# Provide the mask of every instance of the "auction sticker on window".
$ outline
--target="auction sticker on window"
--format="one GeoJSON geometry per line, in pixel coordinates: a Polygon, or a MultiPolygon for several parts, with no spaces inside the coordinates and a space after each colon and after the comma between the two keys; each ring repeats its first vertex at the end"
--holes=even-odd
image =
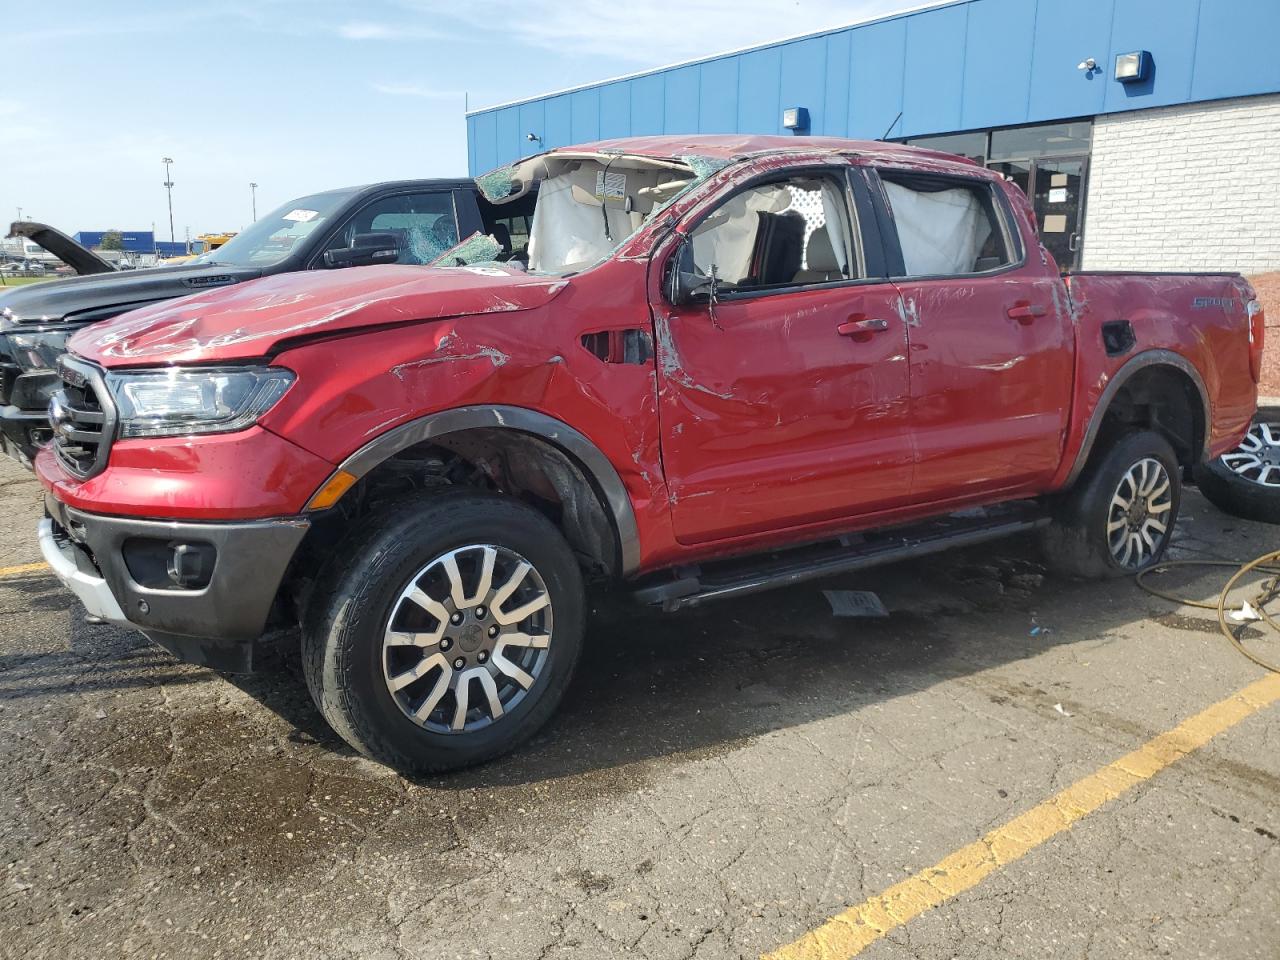
{"type": "Polygon", "coordinates": [[[621,173],[607,173],[603,171],[597,171],[595,198],[602,201],[624,201],[626,192],[626,175],[621,173]]]}
{"type": "Polygon", "coordinates": [[[309,222],[318,216],[318,211],[303,209],[294,209],[283,216],[283,219],[303,223],[309,222]]]}

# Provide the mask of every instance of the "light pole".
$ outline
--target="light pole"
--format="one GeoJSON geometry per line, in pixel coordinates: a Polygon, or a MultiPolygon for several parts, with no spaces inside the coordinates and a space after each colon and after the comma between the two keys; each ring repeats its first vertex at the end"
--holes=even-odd
{"type": "Polygon", "coordinates": [[[171,179],[170,170],[170,165],[174,162],[172,158],[164,157],[162,160],[166,170],[164,186],[166,187],[168,195],[168,203],[171,234],[171,244],[176,243],[173,215],[172,200],[172,187],[175,185],[171,179]]]}
{"type": "Polygon", "coordinates": [[[253,217],[253,221],[256,222],[256,190],[259,185],[255,182],[250,182],[252,211],[253,217]]]}
{"type": "Polygon", "coordinates": [[[23,219],[22,214],[22,209],[19,205],[17,208],[17,220],[21,221],[23,219]]]}

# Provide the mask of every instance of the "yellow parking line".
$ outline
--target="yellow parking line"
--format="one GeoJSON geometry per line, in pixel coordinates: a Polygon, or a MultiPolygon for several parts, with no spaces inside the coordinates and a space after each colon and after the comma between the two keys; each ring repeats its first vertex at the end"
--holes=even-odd
{"type": "Polygon", "coordinates": [[[892,930],[980,883],[984,878],[1022,856],[1220,734],[1280,698],[1280,674],[1270,674],[1147,742],[1140,748],[1088,776],[965,847],[855,907],[847,909],[787,946],[764,956],[763,960],[848,960],[892,930]]]}
{"type": "Polygon", "coordinates": [[[7,567],[0,567],[0,578],[13,577],[48,571],[49,569],[48,564],[41,562],[27,564],[7,567]]]}

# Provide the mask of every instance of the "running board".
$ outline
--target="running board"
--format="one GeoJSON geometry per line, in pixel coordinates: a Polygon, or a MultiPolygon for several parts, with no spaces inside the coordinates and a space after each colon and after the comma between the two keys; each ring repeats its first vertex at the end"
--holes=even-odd
{"type": "Polygon", "coordinates": [[[644,604],[661,607],[666,613],[693,607],[707,602],[737,597],[824,577],[918,557],[1033,530],[1049,523],[1049,518],[1037,503],[1020,503],[950,515],[927,522],[846,536],[840,539],[763,555],[715,562],[678,569],[660,579],[651,578],[632,593],[635,599],[644,604]]]}

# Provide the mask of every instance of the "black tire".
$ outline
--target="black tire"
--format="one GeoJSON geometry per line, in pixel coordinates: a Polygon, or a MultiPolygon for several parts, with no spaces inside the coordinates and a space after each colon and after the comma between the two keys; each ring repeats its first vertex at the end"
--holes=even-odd
{"type": "MultiPolygon", "coordinates": [[[[453,492],[400,500],[369,519],[361,533],[345,544],[318,580],[303,622],[302,651],[305,679],[318,709],[337,733],[359,753],[407,773],[441,772],[480,763],[512,750],[542,726],[555,711],[569,683],[581,649],[585,623],[584,589],[577,561],[563,536],[543,515],[514,499],[485,493],[453,492]],[[493,545],[527,560],[544,585],[555,617],[553,635],[532,685],[510,710],[480,729],[438,732],[414,722],[397,702],[384,675],[383,636],[403,592],[433,560],[459,548],[476,544],[493,545]]],[[[461,638],[450,655],[463,652],[461,638]]]]}
{"type": "MultiPolygon", "coordinates": [[[[1280,487],[1265,486],[1259,482],[1259,476],[1247,469],[1244,474],[1235,472],[1219,457],[1205,464],[1198,465],[1193,471],[1196,484],[1207,499],[1226,513],[1246,519],[1280,525],[1280,487]]],[[[1280,439],[1280,408],[1260,409],[1253,424],[1267,424],[1271,437],[1280,439]]],[[[1250,430],[1255,443],[1263,442],[1264,435],[1255,426],[1250,430]]],[[[1225,456],[1240,455],[1251,441],[1247,441],[1225,456]]],[[[1280,448],[1263,443],[1273,458],[1280,454],[1280,448]]]]}
{"type": "Polygon", "coordinates": [[[1110,578],[1131,575],[1158,563],[1171,539],[1180,504],[1181,474],[1175,453],[1166,439],[1152,430],[1123,434],[1106,451],[1097,451],[1074,486],[1058,503],[1053,523],[1042,532],[1042,546],[1050,567],[1061,573],[1089,579],[1110,578]],[[1160,536],[1151,535],[1155,545],[1146,558],[1134,565],[1126,565],[1114,554],[1108,534],[1108,524],[1112,519],[1113,499],[1120,491],[1130,470],[1146,460],[1156,460],[1164,468],[1169,484],[1166,528],[1160,536]]]}

